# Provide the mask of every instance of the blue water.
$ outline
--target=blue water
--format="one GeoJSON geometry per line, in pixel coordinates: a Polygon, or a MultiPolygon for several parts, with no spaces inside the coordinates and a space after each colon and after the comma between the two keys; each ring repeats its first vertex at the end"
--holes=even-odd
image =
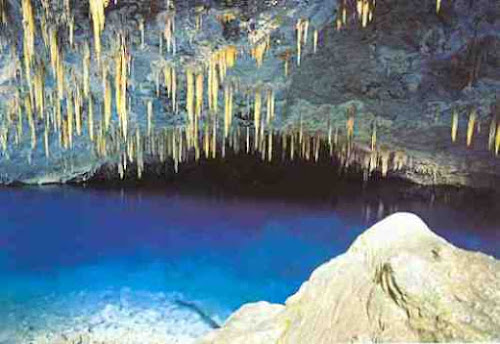
{"type": "MultiPolygon", "coordinates": [[[[367,218],[362,203],[342,203],[335,206],[281,201],[181,195],[167,192],[148,192],[84,189],[65,187],[6,189],[0,191],[0,305],[5,302],[26,307],[49,295],[56,299],[76,292],[121,291],[178,293],[179,298],[197,302],[209,313],[224,318],[244,303],[260,300],[282,302],[293,293],[318,265],[345,251],[356,237],[370,224],[377,220],[375,215],[367,218]]],[[[477,250],[498,256],[498,229],[481,227],[480,221],[462,212],[442,206],[430,209],[427,204],[413,203],[400,206],[398,210],[409,210],[419,213],[436,232],[460,247],[477,250]]]]}

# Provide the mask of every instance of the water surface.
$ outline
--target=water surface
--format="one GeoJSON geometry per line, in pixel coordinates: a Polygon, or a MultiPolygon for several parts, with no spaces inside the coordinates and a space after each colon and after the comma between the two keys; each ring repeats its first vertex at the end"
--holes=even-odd
{"type": "MultiPolygon", "coordinates": [[[[154,192],[138,189],[105,190],[64,187],[5,189],[0,192],[0,304],[4,306],[0,313],[7,321],[0,321],[7,332],[14,326],[31,326],[40,321],[40,308],[46,318],[58,315],[64,318],[95,312],[115,304],[147,303],[149,307],[158,307],[158,300],[167,300],[171,305],[186,302],[193,304],[216,321],[222,321],[242,304],[259,300],[282,302],[293,293],[318,265],[345,251],[356,237],[378,218],[396,210],[417,212],[441,236],[461,247],[498,256],[498,232],[490,215],[470,213],[438,203],[431,205],[426,201],[399,202],[397,208],[385,206],[383,202],[368,205],[359,200],[341,200],[334,203],[322,203],[228,196],[189,195],[158,189],[154,192]]],[[[49,326],[53,322],[46,321],[37,327],[49,326]]]]}

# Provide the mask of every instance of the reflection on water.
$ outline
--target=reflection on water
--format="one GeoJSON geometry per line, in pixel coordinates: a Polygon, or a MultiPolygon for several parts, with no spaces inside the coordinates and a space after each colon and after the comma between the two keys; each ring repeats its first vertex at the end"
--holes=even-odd
{"type": "MultiPolygon", "coordinates": [[[[398,203],[398,207],[384,205],[383,201],[367,204],[360,201],[340,201],[333,205],[231,197],[189,196],[158,191],[154,192],[135,190],[101,190],[56,187],[37,189],[5,189],[0,194],[1,211],[0,222],[0,300],[13,323],[42,321],[29,312],[42,308],[47,318],[70,309],[73,316],[86,309],[90,313],[110,305],[115,300],[130,299],[127,304],[153,298],[155,307],[167,307],[160,303],[193,302],[219,322],[243,303],[261,300],[280,302],[293,293],[319,264],[345,251],[353,240],[368,225],[390,212],[411,210],[421,215],[437,233],[461,247],[497,255],[498,231],[480,215],[474,216],[438,203],[433,206],[420,201],[398,203]]],[[[190,312],[183,307],[179,312],[190,312]]]]}

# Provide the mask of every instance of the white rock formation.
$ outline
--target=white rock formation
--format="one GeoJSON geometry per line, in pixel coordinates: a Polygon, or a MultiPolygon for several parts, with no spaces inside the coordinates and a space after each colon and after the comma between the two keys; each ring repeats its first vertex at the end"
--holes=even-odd
{"type": "Polygon", "coordinates": [[[274,343],[315,344],[348,342],[500,341],[500,262],[484,254],[469,252],[455,247],[431,231],[418,216],[407,213],[397,213],[370,228],[355,241],[346,253],[329,261],[315,270],[308,281],[303,284],[298,292],[287,300],[285,305],[276,305],[263,302],[245,305],[232,315],[221,329],[215,330],[199,340],[198,344],[270,344],[274,343]]]}

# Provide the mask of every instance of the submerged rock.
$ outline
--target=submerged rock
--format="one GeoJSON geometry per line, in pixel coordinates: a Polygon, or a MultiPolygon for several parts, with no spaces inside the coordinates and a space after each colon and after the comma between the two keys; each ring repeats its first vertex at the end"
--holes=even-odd
{"type": "Polygon", "coordinates": [[[260,343],[264,344],[279,343],[326,343],[359,341],[368,342],[477,341],[500,341],[500,262],[492,257],[459,249],[433,233],[418,216],[407,213],[397,213],[376,224],[356,239],[348,251],[317,268],[296,294],[290,297],[284,306],[260,302],[243,306],[229,318],[222,328],[211,332],[197,342],[201,344],[218,343],[244,344],[260,343]]]}

